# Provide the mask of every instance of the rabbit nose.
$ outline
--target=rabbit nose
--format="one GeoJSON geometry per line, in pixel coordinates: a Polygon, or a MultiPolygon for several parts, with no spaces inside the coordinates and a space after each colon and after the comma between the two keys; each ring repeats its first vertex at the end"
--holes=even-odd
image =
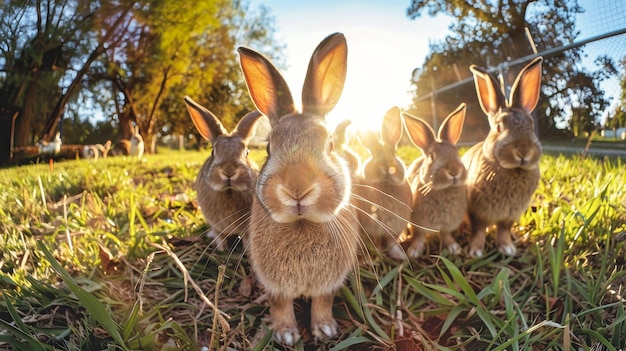
{"type": "Polygon", "coordinates": [[[532,156],[532,154],[530,146],[527,142],[522,142],[524,143],[519,143],[515,148],[514,155],[516,159],[522,163],[527,162],[532,156]]]}
{"type": "Polygon", "coordinates": [[[231,180],[237,177],[237,170],[235,169],[225,169],[221,171],[223,179],[228,183],[226,184],[230,184],[231,180]]]}

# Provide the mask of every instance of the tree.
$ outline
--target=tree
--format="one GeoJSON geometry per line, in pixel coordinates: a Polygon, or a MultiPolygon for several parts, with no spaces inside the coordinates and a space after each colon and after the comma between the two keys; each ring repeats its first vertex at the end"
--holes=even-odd
{"type": "Polygon", "coordinates": [[[15,145],[27,145],[33,143],[35,135],[42,136],[45,115],[53,109],[54,102],[62,93],[63,81],[73,58],[80,56],[84,49],[85,44],[81,39],[81,35],[87,31],[91,24],[91,1],[34,0],[6,2],[0,9],[0,49],[2,53],[1,70],[3,74],[1,79],[0,96],[3,100],[21,108],[16,126],[15,145]]]}
{"type": "MultiPolygon", "coordinates": [[[[105,79],[114,93],[111,98],[115,100],[117,118],[123,139],[130,137],[129,124],[137,123],[148,145],[157,134],[163,132],[189,133],[193,127],[183,103],[183,95],[191,95],[225,118],[228,126],[242,116],[252,105],[247,98],[235,54],[235,46],[241,38],[248,38],[257,43],[267,40],[272,43],[271,31],[251,32],[245,24],[250,15],[240,2],[228,0],[216,0],[197,3],[174,3],[166,1],[143,1],[131,11],[132,25],[118,45],[109,45],[106,53],[92,75],[93,80],[105,79]]],[[[272,24],[263,17],[263,23],[272,24]]]]}
{"type": "MultiPolygon", "coordinates": [[[[621,93],[617,104],[614,111],[612,113],[607,119],[605,125],[605,129],[615,129],[623,127],[626,127],[626,73],[620,77],[620,83],[621,93]]],[[[626,56],[621,60],[622,72],[626,72],[626,56]]]]}
{"type": "MultiPolygon", "coordinates": [[[[467,79],[467,84],[437,95],[436,103],[439,116],[444,116],[462,101],[469,103],[467,124],[471,129],[463,134],[466,140],[477,140],[483,137],[488,127],[479,109],[468,68],[470,64],[477,64],[501,75],[508,88],[526,60],[511,66],[508,62],[533,55],[537,51],[554,48],[573,43],[578,34],[575,28],[575,15],[583,10],[575,0],[514,0],[506,1],[484,0],[413,0],[406,15],[414,19],[426,13],[430,15],[445,14],[455,19],[449,28],[453,33],[439,43],[431,45],[431,53],[414,79],[416,95],[414,108],[417,112],[427,110],[432,102],[422,97],[434,90],[467,79]]],[[[558,122],[567,118],[572,111],[567,108],[574,99],[580,104],[577,116],[588,120],[582,124],[594,124],[608,102],[602,98],[598,83],[605,77],[597,72],[589,72],[580,66],[580,49],[572,49],[546,56],[543,67],[542,97],[536,111],[539,122],[539,130],[543,136],[554,133],[558,122]],[[594,85],[589,90],[572,84],[573,80],[582,81],[594,85]]]]}

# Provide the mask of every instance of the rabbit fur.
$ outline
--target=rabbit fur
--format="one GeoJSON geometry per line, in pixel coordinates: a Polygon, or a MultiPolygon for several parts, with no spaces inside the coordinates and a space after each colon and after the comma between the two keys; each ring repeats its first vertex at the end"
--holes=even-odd
{"type": "Polygon", "coordinates": [[[144,145],[144,141],[142,136],[139,132],[139,125],[131,127],[132,135],[130,139],[129,155],[141,159],[143,156],[145,146],[144,145]]]}
{"type": "Polygon", "coordinates": [[[424,120],[403,112],[403,119],[408,134],[413,144],[421,150],[423,155],[414,161],[409,167],[408,174],[413,194],[413,212],[411,218],[411,242],[407,250],[408,257],[417,257],[423,253],[426,242],[426,238],[429,232],[438,231],[442,242],[451,253],[456,254],[460,253],[460,246],[451,235],[461,224],[467,210],[467,193],[465,184],[467,176],[467,171],[459,156],[456,146],[462,132],[466,110],[466,104],[461,104],[455,110],[448,115],[439,128],[437,136],[431,127],[424,120]]]}
{"type": "Polygon", "coordinates": [[[244,237],[248,229],[248,224],[254,189],[257,177],[258,167],[248,156],[248,142],[254,134],[256,123],[262,115],[259,111],[250,112],[242,118],[232,132],[228,133],[218,118],[209,110],[187,96],[184,99],[190,116],[200,134],[212,143],[212,152],[210,157],[205,161],[198,174],[195,184],[198,203],[207,223],[211,226],[208,236],[213,239],[217,250],[224,251],[227,247],[227,238],[232,235],[239,235],[244,237]]]}
{"type": "Polygon", "coordinates": [[[361,234],[365,240],[371,240],[379,250],[388,250],[387,255],[399,261],[407,258],[399,242],[399,238],[405,231],[411,216],[412,200],[411,188],[405,176],[405,165],[396,154],[397,147],[402,137],[403,128],[400,108],[394,107],[387,111],[383,119],[380,135],[370,131],[363,134],[361,138],[361,142],[365,148],[369,150],[370,157],[364,161],[361,172],[354,178],[353,195],[353,203],[357,211],[357,217],[361,226],[361,234]]]}
{"type": "Polygon", "coordinates": [[[252,269],[267,295],[270,309],[270,326],[278,343],[292,346],[300,337],[293,307],[294,299],[302,296],[311,298],[311,332],[316,339],[326,339],[337,335],[337,324],[332,314],[334,296],[350,271],[355,269],[359,239],[354,216],[349,204],[351,192],[351,178],[346,162],[333,148],[332,134],[325,125],[325,115],[333,109],[341,95],[345,81],[347,61],[347,43],[342,33],[335,33],[324,39],[314,51],[310,60],[302,91],[302,114],[296,110],[290,90],[282,75],[268,59],[254,50],[243,47],[238,48],[241,68],[251,97],[258,110],[269,118],[272,128],[269,136],[268,157],[259,173],[252,207],[247,251],[252,269]]]}
{"type": "Polygon", "coordinates": [[[473,146],[463,155],[462,160],[468,170],[468,192],[469,208],[468,212],[472,230],[472,237],[469,250],[471,256],[479,257],[483,255],[487,228],[496,224],[496,246],[503,254],[514,255],[517,251],[511,237],[511,227],[526,210],[540,179],[539,159],[542,153],[542,147],[535,133],[532,112],[538,103],[540,92],[542,68],[542,57],[537,57],[522,68],[512,86],[508,100],[496,79],[485,70],[474,65],[469,68],[473,74],[480,105],[489,120],[490,130],[485,140],[473,146]]]}

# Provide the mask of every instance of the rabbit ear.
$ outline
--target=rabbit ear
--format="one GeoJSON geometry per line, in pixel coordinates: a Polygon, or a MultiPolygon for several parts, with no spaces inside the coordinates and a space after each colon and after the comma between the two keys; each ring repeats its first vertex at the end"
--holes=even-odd
{"type": "Polygon", "coordinates": [[[345,81],[347,69],[347,44],[344,35],[340,33],[334,33],[323,40],[318,46],[314,52],[310,60],[302,91],[302,96],[303,112],[324,118],[323,117],[335,107],[341,95],[345,81]]]}
{"type": "Polygon", "coordinates": [[[204,107],[197,103],[189,97],[185,95],[184,100],[186,103],[187,109],[196,128],[203,137],[213,143],[217,137],[226,133],[225,129],[219,120],[214,114],[204,107]]]}
{"type": "Polygon", "coordinates": [[[443,122],[439,129],[438,139],[443,141],[447,141],[454,145],[459,141],[462,132],[466,111],[466,103],[461,103],[457,108],[457,109],[450,113],[443,122]]]}
{"type": "Polygon", "coordinates": [[[339,144],[344,144],[346,141],[346,133],[348,126],[352,123],[350,119],[345,119],[340,123],[336,126],[334,134],[335,141],[339,144]]]}
{"type": "Polygon", "coordinates": [[[499,84],[493,76],[486,71],[472,64],[470,68],[474,76],[474,80],[479,102],[484,114],[491,115],[497,112],[502,107],[506,106],[506,99],[499,84]]]}
{"type": "Polygon", "coordinates": [[[238,123],[233,133],[234,134],[239,136],[247,142],[254,134],[256,127],[258,119],[263,116],[259,111],[252,111],[245,115],[238,123]]]}
{"type": "Polygon", "coordinates": [[[265,57],[256,51],[243,47],[239,47],[238,50],[240,57],[240,65],[252,100],[259,111],[268,117],[272,126],[276,124],[281,117],[296,112],[292,96],[288,86],[286,82],[280,73],[272,63],[265,57]]]}
{"type": "Polygon", "coordinates": [[[542,72],[542,57],[537,57],[528,64],[521,70],[512,86],[510,96],[511,106],[521,108],[531,113],[535,108],[539,100],[542,72]]]}
{"type": "Polygon", "coordinates": [[[430,125],[420,118],[411,115],[403,111],[402,115],[405,126],[408,133],[409,137],[414,145],[419,148],[424,152],[428,149],[428,147],[436,141],[434,132],[430,125]]]}
{"type": "Polygon", "coordinates": [[[359,133],[359,142],[367,149],[371,151],[380,148],[380,141],[378,135],[373,131],[368,129],[359,133]]]}
{"type": "Polygon", "coordinates": [[[399,107],[395,106],[387,111],[383,119],[382,125],[382,129],[381,133],[384,144],[388,146],[393,146],[394,151],[395,150],[402,137],[402,130],[401,111],[399,107]]]}

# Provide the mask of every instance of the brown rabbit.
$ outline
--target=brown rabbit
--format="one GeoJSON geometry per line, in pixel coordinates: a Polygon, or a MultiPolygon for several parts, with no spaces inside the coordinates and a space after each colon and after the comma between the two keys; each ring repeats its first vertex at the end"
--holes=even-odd
{"type": "Polygon", "coordinates": [[[353,194],[353,203],[357,209],[357,214],[362,230],[362,234],[366,240],[371,240],[379,248],[385,250],[389,249],[388,256],[398,260],[406,259],[406,255],[399,243],[399,238],[406,228],[411,215],[412,201],[411,188],[405,176],[405,165],[396,155],[397,146],[402,136],[401,110],[397,107],[392,107],[384,116],[380,136],[373,132],[365,132],[361,138],[361,143],[368,149],[371,156],[364,162],[361,173],[354,179],[353,194]]]}
{"type": "Polygon", "coordinates": [[[496,79],[484,70],[473,65],[470,68],[474,75],[475,84],[481,108],[487,114],[490,130],[485,140],[475,145],[464,154],[462,159],[468,170],[468,181],[469,217],[471,222],[473,237],[470,244],[470,256],[479,257],[483,255],[487,228],[495,224],[497,228],[496,245],[501,252],[507,255],[515,255],[516,249],[511,238],[511,227],[526,210],[540,179],[539,161],[542,153],[542,148],[534,130],[534,121],[531,113],[537,105],[540,92],[542,68],[542,57],[537,57],[521,70],[512,86],[508,101],[496,79]]]}
{"type": "Polygon", "coordinates": [[[259,174],[251,215],[248,250],[251,266],[267,295],[270,308],[270,326],[274,331],[274,340],[285,345],[292,345],[300,339],[293,307],[294,299],[302,296],[311,298],[311,332],[319,340],[337,335],[337,324],[332,314],[333,300],[337,290],[342,286],[348,273],[356,267],[359,237],[353,212],[350,208],[351,180],[346,161],[333,150],[332,134],[325,125],[325,115],[334,108],[340,97],[346,77],[347,47],[344,35],[337,32],[323,40],[312,54],[302,92],[303,113],[298,113],[288,86],[281,74],[267,58],[253,50],[242,47],[238,49],[241,67],[252,99],[258,110],[269,118],[272,128],[269,136],[268,157],[259,174]]]}
{"type": "Polygon", "coordinates": [[[250,112],[240,120],[235,129],[229,134],[225,129],[219,119],[210,111],[187,96],[184,98],[189,113],[199,133],[212,144],[212,154],[204,163],[198,174],[195,185],[198,203],[207,222],[211,227],[208,235],[216,245],[216,249],[221,251],[227,249],[227,238],[232,235],[245,235],[248,229],[249,217],[258,170],[258,166],[248,158],[248,142],[254,133],[256,123],[262,115],[259,111],[250,112]]]}
{"type": "Polygon", "coordinates": [[[461,104],[457,109],[449,114],[441,125],[437,135],[431,127],[423,120],[404,112],[403,117],[406,128],[412,142],[422,151],[423,155],[417,159],[409,166],[408,175],[413,193],[413,211],[410,222],[417,225],[410,225],[412,237],[407,253],[411,257],[416,257],[422,254],[425,246],[427,233],[434,231],[439,231],[442,242],[451,253],[456,254],[460,253],[460,247],[451,234],[460,226],[467,210],[467,196],[466,185],[467,171],[460,158],[456,145],[462,133],[466,110],[466,104],[461,104]]]}

